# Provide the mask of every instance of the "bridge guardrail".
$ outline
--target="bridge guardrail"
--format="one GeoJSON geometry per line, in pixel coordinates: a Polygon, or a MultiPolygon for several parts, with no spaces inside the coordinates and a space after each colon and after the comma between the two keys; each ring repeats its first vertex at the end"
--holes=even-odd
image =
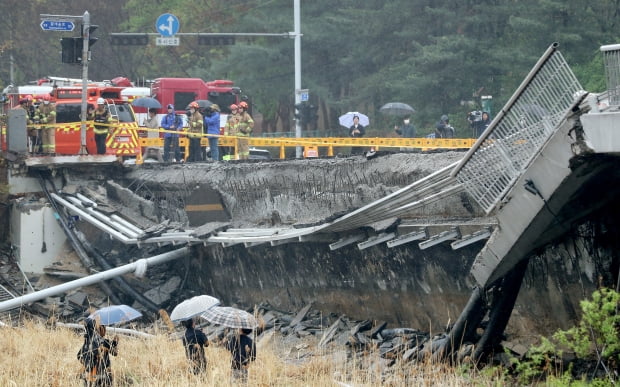
{"type": "Polygon", "coordinates": [[[454,170],[452,174],[477,203],[489,214],[498,205],[542,147],[555,131],[558,125],[576,98],[582,91],[582,87],[554,43],[545,52],[504,107],[454,170]]]}
{"type": "Polygon", "coordinates": [[[606,80],[609,102],[609,106],[616,106],[620,105],[620,44],[609,45],[601,46],[600,49],[603,54],[603,59],[605,70],[606,80]]]}

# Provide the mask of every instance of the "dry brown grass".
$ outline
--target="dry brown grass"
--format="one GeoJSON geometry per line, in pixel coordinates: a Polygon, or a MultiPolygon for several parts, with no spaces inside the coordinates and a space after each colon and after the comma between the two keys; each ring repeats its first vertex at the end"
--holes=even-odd
{"type": "MultiPolygon", "coordinates": [[[[253,386],[395,386],[458,386],[471,385],[472,375],[461,376],[458,370],[440,365],[415,366],[410,363],[400,366],[385,367],[377,355],[371,354],[363,359],[343,361],[347,357],[342,350],[322,354],[314,351],[312,356],[296,359],[291,348],[287,348],[276,336],[259,340],[257,359],[250,368],[248,385],[253,386]]],[[[82,386],[79,379],[80,365],[75,357],[82,342],[81,332],[65,328],[51,329],[40,323],[31,322],[20,328],[0,328],[0,386],[82,386]]],[[[208,370],[205,375],[195,376],[188,372],[187,363],[180,340],[172,340],[165,331],[150,339],[120,336],[119,355],[112,358],[112,366],[117,386],[129,385],[146,386],[231,386],[230,355],[223,347],[213,343],[207,348],[208,370]]],[[[492,385],[491,383],[477,380],[475,385],[492,385]]]]}

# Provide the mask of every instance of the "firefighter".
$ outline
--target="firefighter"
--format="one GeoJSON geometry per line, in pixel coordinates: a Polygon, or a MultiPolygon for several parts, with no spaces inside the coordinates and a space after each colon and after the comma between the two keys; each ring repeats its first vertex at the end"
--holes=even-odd
{"type": "MultiPolygon", "coordinates": [[[[238,132],[238,125],[240,117],[238,111],[238,107],[235,103],[229,106],[231,113],[228,117],[224,129],[224,136],[237,136],[238,132]]],[[[228,160],[235,159],[234,151],[228,147],[227,154],[223,158],[223,160],[228,160]]]]}
{"type": "Polygon", "coordinates": [[[111,115],[107,107],[103,98],[97,98],[97,107],[89,118],[95,122],[94,130],[96,146],[97,150],[97,154],[101,155],[106,153],[106,142],[107,136],[109,132],[109,128],[108,124],[110,120],[111,115]],[[97,125],[97,123],[103,124],[105,125],[97,125]]]}
{"type": "Polygon", "coordinates": [[[28,139],[30,152],[33,154],[39,152],[40,142],[38,127],[35,126],[35,114],[34,99],[32,95],[26,95],[25,98],[19,102],[26,112],[27,125],[28,139]],[[20,102],[24,100],[24,104],[20,102]]]}
{"type": "Polygon", "coordinates": [[[38,107],[35,113],[35,119],[41,124],[40,128],[42,148],[43,153],[49,155],[55,155],[55,135],[56,127],[52,124],[56,124],[56,111],[55,104],[51,103],[51,98],[49,94],[43,96],[43,102],[38,107]]]}
{"type": "Polygon", "coordinates": [[[194,101],[189,104],[190,114],[188,118],[188,135],[190,144],[189,149],[189,155],[187,159],[188,162],[201,161],[202,157],[201,140],[203,133],[204,123],[202,114],[198,111],[199,107],[198,103],[194,101]]]}
{"type": "MultiPolygon", "coordinates": [[[[254,126],[254,122],[251,116],[247,111],[248,105],[245,101],[239,102],[239,118],[237,126],[237,135],[243,137],[249,137],[252,131],[254,126]]],[[[246,138],[239,138],[238,143],[238,147],[239,159],[244,160],[249,158],[249,140],[246,138]]]]}

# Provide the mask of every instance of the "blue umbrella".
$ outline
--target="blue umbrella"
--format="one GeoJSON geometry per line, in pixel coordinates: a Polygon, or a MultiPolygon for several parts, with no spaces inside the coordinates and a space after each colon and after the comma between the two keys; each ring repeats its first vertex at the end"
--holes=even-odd
{"type": "Polygon", "coordinates": [[[111,325],[119,323],[126,322],[136,319],[142,316],[142,313],[126,305],[110,305],[110,306],[102,308],[89,315],[88,318],[95,320],[98,320],[100,324],[105,325],[111,325]]]}
{"type": "Polygon", "coordinates": [[[141,107],[149,109],[151,108],[155,108],[157,109],[161,108],[161,104],[157,99],[150,97],[141,97],[136,99],[131,103],[135,107],[141,107]]]}

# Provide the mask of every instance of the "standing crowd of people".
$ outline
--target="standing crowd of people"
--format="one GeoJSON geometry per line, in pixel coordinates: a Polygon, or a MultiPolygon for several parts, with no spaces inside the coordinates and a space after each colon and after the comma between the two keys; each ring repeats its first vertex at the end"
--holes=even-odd
{"type": "Polygon", "coordinates": [[[34,99],[31,94],[19,100],[19,105],[14,108],[19,109],[24,109],[26,117],[28,142],[28,151],[34,155],[55,155],[55,134],[56,112],[55,106],[51,101],[51,96],[48,94],[43,96],[42,101],[38,106],[34,106],[34,99]]]}
{"type": "MultiPolygon", "coordinates": [[[[111,365],[110,355],[118,356],[119,339],[116,335],[113,339],[106,338],[106,326],[101,324],[96,319],[88,318],[84,322],[84,341],[77,354],[77,358],[82,366],[81,378],[86,387],[112,387],[114,380],[111,365]]],[[[231,370],[234,383],[247,384],[249,364],[256,359],[256,345],[250,336],[254,332],[250,329],[242,328],[230,333],[224,340],[222,344],[231,354],[231,370]]],[[[209,346],[209,341],[206,335],[200,328],[196,328],[195,320],[192,318],[182,321],[185,331],[181,340],[188,363],[188,371],[195,375],[206,374],[208,365],[205,348],[209,346]]]]}
{"type": "Polygon", "coordinates": [[[250,154],[248,138],[254,129],[254,120],[247,111],[249,106],[246,101],[230,105],[231,114],[229,114],[223,132],[220,129],[220,107],[216,104],[212,104],[205,108],[201,108],[198,103],[194,101],[188,106],[187,119],[187,129],[185,129],[182,116],[176,113],[174,105],[167,105],[167,113],[157,125],[153,118],[156,114],[155,109],[144,121],[142,125],[156,132],[159,128],[163,129],[164,146],[163,157],[163,162],[194,162],[206,160],[207,156],[203,151],[201,139],[207,137],[209,145],[210,157],[212,161],[218,161],[231,159],[236,157],[230,149],[221,149],[219,145],[219,138],[222,134],[226,136],[237,136],[237,157],[241,160],[248,159],[250,154]],[[188,154],[183,157],[179,145],[179,137],[184,134],[188,136],[189,142],[188,154]]]}

